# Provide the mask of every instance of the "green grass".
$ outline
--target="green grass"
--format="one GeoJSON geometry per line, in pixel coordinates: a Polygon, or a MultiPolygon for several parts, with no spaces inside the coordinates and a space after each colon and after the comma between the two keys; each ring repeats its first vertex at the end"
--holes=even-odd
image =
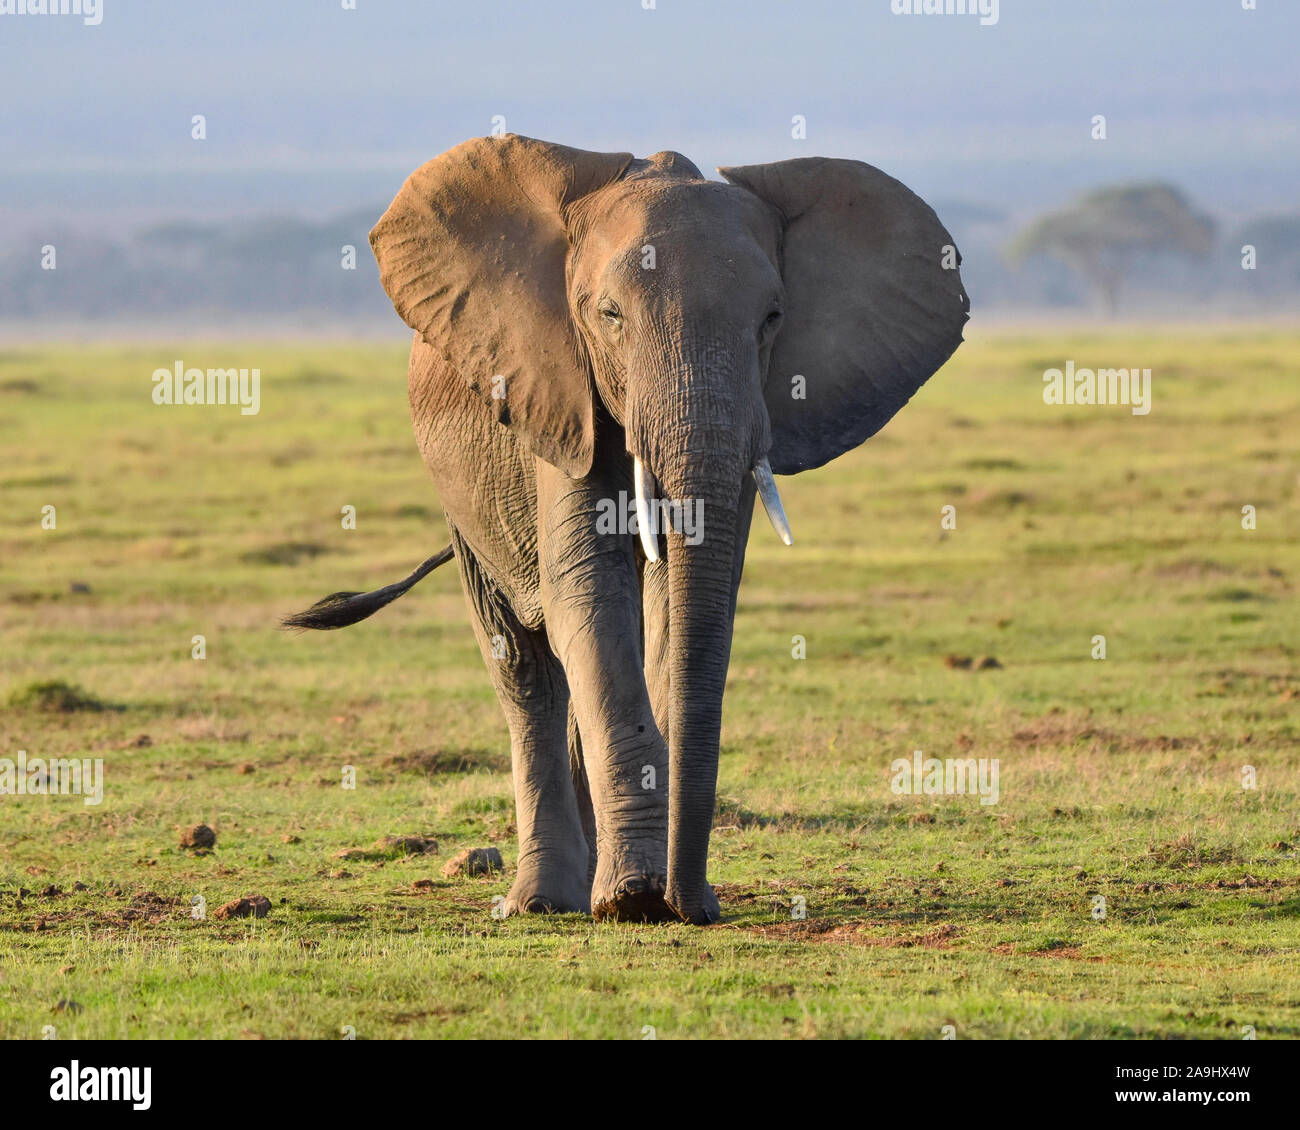
{"type": "Polygon", "coordinates": [[[511,876],[443,879],[440,864],[465,846],[515,851],[506,732],[476,651],[453,568],[442,570],[372,621],[343,632],[298,637],[274,631],[277,618],[337,589],[365,589],[399,579],[447,540],[438,505],[410,438],[400,346],[40,348],[0,353],[0,756],[103,758],[105,798],[0,796],[0,1037],[128,1037],[323,1037],[541,1036],[608,1037],[939,1037],[1127,1037],[1295,1038],[1300,1032],[1300,701],[1299,526],[1300,337],[1279,331],[983,335],[976,329],[951,363],[877,439],[832,466],[781,484],[797,543],[787,550],[756,520],[735,636],[711,866],[727,919],[716,927],[597,925],[581,917],[494,920],[490,907],[511,876]],[[180,357],[188,364],[262,368],[262,411],[152,405],[150,373],[180,357]],[[1072,357],[1077,364],[1152,368],[1153,411],[1042,405],[1041,372],[1072,357]],[[1000,800],[894,795],[889,764],[917,749],[936,757],[999,758],[1000,800]],[[339,854],[409,832],[434,836],[437,855],[339,854]],[[215,920],[212,909],[250,893],[271,899],[268,918],[215,920]],[[218,831],[210,854],[181,851],[178,830],[203,821],[218,831]],[[996,656],[1000,670],[948,666],[947,656],[996,656]],[[957,529],[940,530],[943,506],[956,506],[957,529]],[[1257,507],[1258,529],[1242,530],[1244,505],[1257,507]],[[344,765],[356,767],[356,790],[339,787],[344,765]],[[343,506],[356,506],[357,529],[340,527],[343,506]],[[40,528],[45,505],[57,507],[57,529],[40,528]],[[1105,635],[1107,658],[1091,659],[1093,636],[1105,635]]]}

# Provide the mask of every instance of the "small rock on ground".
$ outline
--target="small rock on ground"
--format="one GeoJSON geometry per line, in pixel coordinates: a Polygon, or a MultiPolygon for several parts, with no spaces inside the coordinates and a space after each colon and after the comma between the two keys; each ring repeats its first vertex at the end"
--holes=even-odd
{"type": "Polygon", "coordinates": [[[249,917],[262,918],[267,916],[271,909],[271,903],[264,895],[252,895],[233,900],[214,911],[213,918],[223,919],[249,917]]]}
{"type": "Polygon", "coordinates": [[[180,847],[186,849],[197,848],[206,849],[214,846],[216,837],[215,831],[205,824],[198,824],[184,830],[181,835],[180,847]]]}
{"type": "Polygon", "coordinates": [[[448,861],[442,869],[442,875],[449,877],[463,875],[481,875],[504,870],[504,862],[498,848],[486,848],[466,849],[448,861]]]}

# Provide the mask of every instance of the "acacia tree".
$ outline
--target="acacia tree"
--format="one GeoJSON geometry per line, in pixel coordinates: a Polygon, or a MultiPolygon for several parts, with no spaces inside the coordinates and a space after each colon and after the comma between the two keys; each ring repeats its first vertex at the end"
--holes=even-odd
{"type": "Polygon", "coordinates": [[[1102,187],[1087,193],[1066,207],[1036,219],[1013,242],[1007,252],[1014,263],[1036,255],[1048,255],[1061,260],[1080,272],[1099,296],[1108,315],[1115,312],[1121,283],[1137,258],[1154,253],[1171,253],[1202,258],[1213,248],[1214,221],[1196,212],[1179,190],[1163,182],[1102,187]]]}

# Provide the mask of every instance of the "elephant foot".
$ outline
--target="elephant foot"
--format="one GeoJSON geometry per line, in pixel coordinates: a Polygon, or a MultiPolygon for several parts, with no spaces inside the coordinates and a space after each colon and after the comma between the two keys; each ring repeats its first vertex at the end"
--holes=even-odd
{"type": "Polygon", "coordinates": [[[643,922],[652,923],[672,921],[676,917],[665,902],[663,877],[655,876],[635,876],[615,881],[600,889],[592,887],[592,914],[594,919],[627,922],[643,922]]]}
{"type": "Polygon", "coordinates": [[[665,901],[673,919],[682,921],[694,925],[706,925],[719,921],[721,917],[720,903],[711,884],[705,883],[702,890],[692,897],[681,891],[673,891],[665,896],[665,901]]]}
{"type": "Polygon", "coordinates": [[[504,908],[506,915],[525,914],[588,913],[590,905],[584,880],[580,875],[550,875],[544,872],[521,869],[506,897],[504,908]]]}

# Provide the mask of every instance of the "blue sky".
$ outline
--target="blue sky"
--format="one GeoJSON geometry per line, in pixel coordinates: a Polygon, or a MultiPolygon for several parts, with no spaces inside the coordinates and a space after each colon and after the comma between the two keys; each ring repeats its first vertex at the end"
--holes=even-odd
{"type": "Polygon", "coordinates": [[[1259,0],[1255,12],[1229,0],[1001,0],[996,26],[981,26],[977,16],[895,16],[889,0],[781,3],[770,0],[658,0],[651,11],[638,0],[359,0],[347,11],[338,0],[103,0],[103,22],[94,28],[71,16],[0,15],[0,221],[78,210],[123,221],[270,211],[318,215],[386,201],[414,165],[469,136],[487,133],[496,114],[514,131],[594,149],[681,150],[703,167],[817,154],[859,157],[887,169],[931,199],[970,200],[1017,212],[1050,206],[1094,184],[1137,177],[1166,177],[1186,187],[1200,206],[1224,218],[1296,208],[1300,174],[1299,0],[1259,0]],[[1092,115],[1107,115],[1108,141],[1089,139],[1092,115]],[[191,114],[207,116],[208,140],[190,140],[191,114]],[[807,118],[807,140],[790,137],[795,114],[807,118]]]}

